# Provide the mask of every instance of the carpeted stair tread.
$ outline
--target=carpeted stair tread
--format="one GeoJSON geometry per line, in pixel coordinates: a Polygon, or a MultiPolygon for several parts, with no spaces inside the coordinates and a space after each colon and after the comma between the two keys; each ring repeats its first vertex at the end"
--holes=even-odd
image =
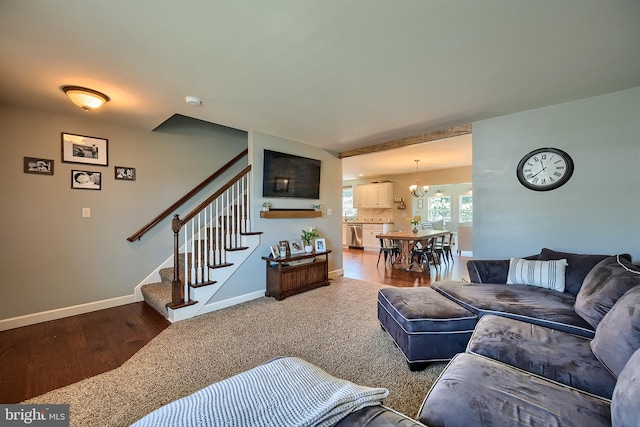
{"type": "Polygon", "coordinates": [[[147,284],[141,287],[141,292],[145,302],[165,317],[167,317],[168,313],[166,305],[171,302],[172,295],[171,290],[171,284],[167,284],[162,282],[157,283],[147,284]]]}

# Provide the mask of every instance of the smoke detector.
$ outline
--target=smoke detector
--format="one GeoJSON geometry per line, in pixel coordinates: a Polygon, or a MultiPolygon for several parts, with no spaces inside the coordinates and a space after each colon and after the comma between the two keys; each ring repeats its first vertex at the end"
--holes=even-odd
{"type": "Polygon", "coordinates": [[[185,100],[188,105],[195,106],[197,106],[201,105],[201,100],[198,98],[194,96],[187,96],[186,95],[185,100]]]}

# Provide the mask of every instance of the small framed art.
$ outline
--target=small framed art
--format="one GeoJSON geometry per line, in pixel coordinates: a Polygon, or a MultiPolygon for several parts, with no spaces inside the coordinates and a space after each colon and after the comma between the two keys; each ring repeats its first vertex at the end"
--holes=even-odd
{"type": "MultiPolygon", "coordinates": [[[[272,258],[279,258],[280,256],[280,249],[279,245],[271,245],[270,248],[272,258]]],[[[286,255],[286,252],[285,253],[286,255]]]]}
{"type": "Polygon", "coordinates": [[[54,175],[54,160],[28,157],[24,157],[24,173],[29,173],[47,175],[54,175]]]}
{"type": "Polygon", "coordinates": [[[101,190],[101,173],[97,172],[81,170],[71,170],[71,189],[78,189],[101,190]]]}
{"type": "Polygon", "coordinates": [[[299,254],[303,254],[305,253],[303,244],[302,240],[297,239],[299,240],[293,240],[289,242],[290,248],[290,254],[293,255],[299,254]]]}
{"type": "Polygon", "coordinates": [[[326,251],[326,242],[325,238],[319,238],[315,239],[315,251],[318,252],[322,252],[326,251]]]}
{"type": "Polygon", "coordinates": [[[285,257],[288,255],[289,247],[289,242],[286,240],[283,240],[279,241],[279,246],[280,256],[284,258],[285,257]]]}
{"type": "Polygon", "coordinates": [[[136,169],[131,167],[117,166],[114,167],[115,173],[115,179],[118,180],[135,181],[136,177],[136,169]]]}
{"type": "Polygon", "coordinates": [[[66,133],[62,133],[62,162],[69,163],[77,163],[104,166],[108,166],[108,140],[100,138],[72,134],[66,133]]]}

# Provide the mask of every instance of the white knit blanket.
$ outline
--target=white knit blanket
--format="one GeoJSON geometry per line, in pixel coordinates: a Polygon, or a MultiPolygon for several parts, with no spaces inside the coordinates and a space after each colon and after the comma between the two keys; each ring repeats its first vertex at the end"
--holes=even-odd
{"type": "Polygon", "coordinates": [[[213,384],[190,395],[170,403],[149,414],[132,425],[132,427],[176,427],[215,426],[262,427],[331,426],[349,414],[364,407],[381,404],[382,400],[388,395],[388,390],[383,388],[371,388],[357,385],[345,380],[335,378],[319,368],[299,358],[279,358],[219,382],[213,384]]]}

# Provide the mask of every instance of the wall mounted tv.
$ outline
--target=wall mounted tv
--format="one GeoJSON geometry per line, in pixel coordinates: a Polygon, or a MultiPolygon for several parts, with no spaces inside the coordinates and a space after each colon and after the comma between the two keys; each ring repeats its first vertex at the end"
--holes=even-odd
{"type": "Polygon", "coordinates": [[[263,197],[297,198],[312,199],[319,199],[320,183],[320,175],[321,161],[314,159],[268,150],[264,150],[263,179],[263,197]]]}

